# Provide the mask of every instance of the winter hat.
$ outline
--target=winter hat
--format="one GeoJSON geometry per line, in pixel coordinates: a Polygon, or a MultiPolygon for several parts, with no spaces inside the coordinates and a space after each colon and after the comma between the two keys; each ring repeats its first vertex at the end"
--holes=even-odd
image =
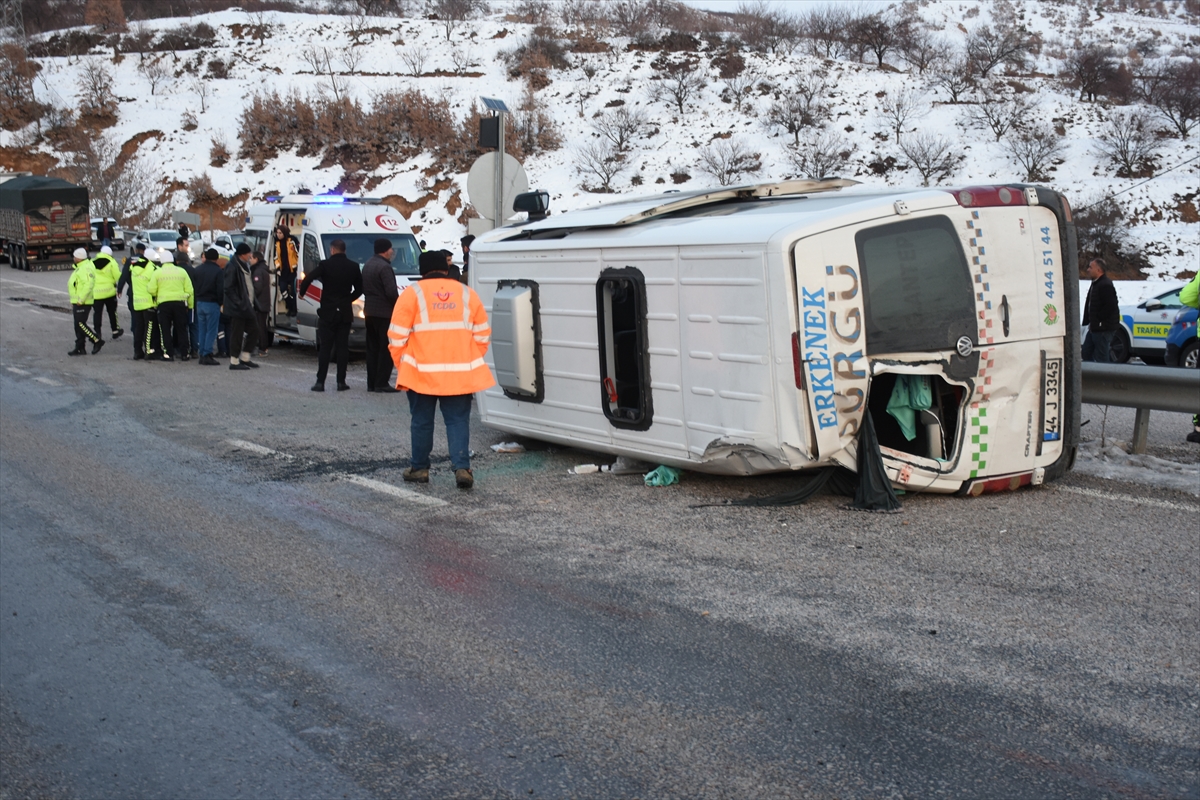
{"type": "Polygon", "coordinates": [[[139,252],[146,252],[147,249],[145,244],[139,241],[135,246],[135,250],[139,252]]]}
{"type": "Polygon", "coordinates": [[[87,252],[84,248],[77,248],[73,253],[73,257],[81,260],[89,258],[87,252]]]}
{"type": "Polygon", "coordinates": [[[393,248],[393,246],[390,240],[385,238],[379,238],[374,241],[374,254],[382,254],[393,248]]]}
{"type": "Polygon", "coordinates": [[[105,245],[101,248],[100,252],[112,256],[113,252],[110,246],[105,245]]]}
{"type": "Polygon", "coordinates": [[[206,260],[213,261],[217,261],[221,254],[214,248],[208,248],[203,254],[206,260]]]}
{"type": "Polygon", "coordinates": [[[252,251],[249,245],[245,243],[240,243],[242,244],[237,245],[235,252],[237,256],[244,256],[250,254],[252,251]]]}
{"type": "Polygon", "coordinates": [[[419,261],[419,269],[422,276],[434,271],[446,271],[447,267],[445,255],[439,251],[428,251],[420,254],[419,261]]]}
{"type": "Polygon", "coordinates": [[[173,254],[170,250],[164,249],[160,249],[160,259],[162,263],[174,263],[174,259],[173,254]]]}

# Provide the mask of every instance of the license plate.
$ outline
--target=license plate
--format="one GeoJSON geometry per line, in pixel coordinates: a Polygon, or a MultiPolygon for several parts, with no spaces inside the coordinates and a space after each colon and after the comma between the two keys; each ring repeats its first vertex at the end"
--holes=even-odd
{"type": "Polygon", "coordinates": [[[1042,441],[1054,441],[1060,439],[1061,431],[1062,387],[1062,358],[1046,358],[1043,354],[1042,395],[1042,441]]]}

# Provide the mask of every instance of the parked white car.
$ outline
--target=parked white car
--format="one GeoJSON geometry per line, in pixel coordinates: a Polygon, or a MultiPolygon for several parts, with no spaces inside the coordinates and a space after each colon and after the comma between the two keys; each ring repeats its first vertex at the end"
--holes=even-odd
{"type": "MultiPolygon", "coordinates": [[[[143,242],[147,248],[152,247],[171,250],[175,249],[177,240],[179,235],[176,229],[167,228],[145,229],[136,233],[133,239],[134,244],[143,242]]],[[[199,231],[191,231],[188,238],[189,253],[196,264],[202,259],[204,250],[208,247],[204,242],[199,231]]],[[[217,245],[216,249],[226,257],[231,256],[231,252],[217,245]]]]}

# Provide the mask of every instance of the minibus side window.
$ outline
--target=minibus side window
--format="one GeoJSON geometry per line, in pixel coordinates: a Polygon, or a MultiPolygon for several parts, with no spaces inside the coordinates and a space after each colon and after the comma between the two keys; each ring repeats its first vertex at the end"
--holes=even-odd
{"type": "Polygon", "coordinates": [[[636,430],[648,430],[652,420],[646,314],[647,303],[644,276],[637,268],[605,269],[597,284],[597,307],[601,385],[601,406],[605,415],[614,426],[636,430]]]}
{"type": "Polygon", "coordinates": [[[930,351],[953,349],[961,335],[976,340],[975,299],[967,260],[951,219],[940,216],[911,220],[865,229],[855,235],[864,288],[864,309],[866,313],[866,340],[868,351],[873,354],[930,351]]]}

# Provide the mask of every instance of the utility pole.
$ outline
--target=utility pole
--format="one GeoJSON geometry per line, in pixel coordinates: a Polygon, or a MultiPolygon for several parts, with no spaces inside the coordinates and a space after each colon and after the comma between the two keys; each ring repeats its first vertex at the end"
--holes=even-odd
{"type": "Polygon", "coordinates": [[[22,0],[0,0],[0,39],[14,39],[23,44],[26,39],[22,10],[22,0]]]}
{"type": "Polygon", "coordinates": [[[505,114],[510,112],[505,103],[500,99],[482,97],[485,107],[492,112],[494,116],[498,118],[497,131],[497,150],[494,168],[494,202],[493,221],[494,227],[501,227],[506,214],[503,205],[505,138],[505,114]]]}

